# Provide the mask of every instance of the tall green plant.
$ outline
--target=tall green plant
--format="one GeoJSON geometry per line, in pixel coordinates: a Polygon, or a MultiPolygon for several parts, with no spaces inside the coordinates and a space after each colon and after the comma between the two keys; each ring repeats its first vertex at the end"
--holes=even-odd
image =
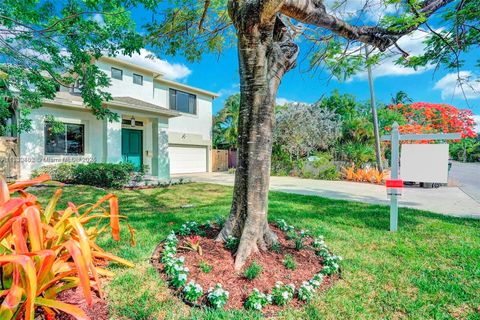
{"type": "Polygon", "coordinates": [[[240,94],[236,94],[231,96],[225,101],[224,106],[214,118],[213,123],[213,144],[215,148],[219,148],[236,149],[238,137],[238,123],[240,100],[240,94]]]}

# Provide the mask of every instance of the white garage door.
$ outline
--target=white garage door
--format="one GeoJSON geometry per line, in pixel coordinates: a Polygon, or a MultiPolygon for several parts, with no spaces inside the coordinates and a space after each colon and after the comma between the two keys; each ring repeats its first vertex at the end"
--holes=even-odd
{"type": "Polygon", "coordinates": [[[188,173],[207,172],[207,151],[206,147],[191,147],[169,146],[170,168],[170,174],[184,173],[188,173]]]}

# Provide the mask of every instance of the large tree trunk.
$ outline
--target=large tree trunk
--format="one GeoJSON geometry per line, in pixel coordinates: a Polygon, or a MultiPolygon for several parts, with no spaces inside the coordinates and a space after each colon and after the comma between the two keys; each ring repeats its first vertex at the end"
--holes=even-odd
{"type": "Polygon", "coordinates": [[[240,111],[238,127],[239,134],[238,141],[238,161],[235,179],[233,198],[230,215],[219,235],[217,240],[224,240],[229,236],[240,238],[240,243],[236,253],[235,266],[237,270],[241,268],[250,254],[256,252],[260,249],[264,250],[276,240],[276,236],[269,228],[267,221],[268,197],[272,144],[272,132],[275,116],[275,103],[277,90],[284,73],[293,67],[298,53],[298,47],[293,43],[280,19],[276,17],[266,23],[254,22],[247,10],[237,10],[237,15],[232,17],[237,29],[241,95],[240,102],[240,111]]]}

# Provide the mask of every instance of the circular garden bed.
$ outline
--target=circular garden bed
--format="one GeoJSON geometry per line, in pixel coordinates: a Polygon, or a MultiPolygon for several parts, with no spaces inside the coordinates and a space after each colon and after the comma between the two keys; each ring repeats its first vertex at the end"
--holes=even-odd
{"type": "Polygon", "coordinates": [[[238,239],[231,237],[224,242],[214,241],[221,228],[221,223],[209,223],[201,226],[195,222],[186,222],[178,231],[172,231],[166,239],[158,245],[152,257],[152,262],[162,276],[169,284],[173,292],[189,306],[232,309],[244,308],[248,309],[261,310],[266,314],[272,314],[287,305],[299,306],[311,299],[316,291],[326,289],[339,275],[341,257],[332,254],[326,245],[322,236],[315,236],[306,230],[297,230],[282,220],[278,220],[271,227],[278,237],[278,241],[267,251],[253,254],[245,264],[241,271],[234,271],[234,253],[239,243],[238,239]]]}

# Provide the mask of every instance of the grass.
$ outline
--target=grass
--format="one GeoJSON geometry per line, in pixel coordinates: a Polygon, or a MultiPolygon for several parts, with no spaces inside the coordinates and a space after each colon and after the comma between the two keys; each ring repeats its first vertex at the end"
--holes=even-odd
{"type": "MultiPolygon", "coordinates": [[[[396,234],[388,232],[389,216],[388,207],[306,196],[272,192],[269,199],[269,216],[271,220],[282,218],[299,228],[310,229],[314,235],[323,234],[326,242],[335,254],[343,256],[342,269],[342,278],[326,291],[318,293],[313,300],[299,310],[287,309],[279,315],[279,319],[396,319],[400,318],[423,319],[480,319],[480,221],[448,217],[410,209],[400,209],[399,230],[396,234]]],[[[191,310],[170,294],[169,290],[151,266],[149,260],[156,246],[171,230],[190,220],[204,222],[218,215],[227,216],[231,199],[232,188],[207,184],[187,184],[158,189],[113,191],[120,197],[121,214],[127,215],[136,232],[137,246],[133,249],[129,243],[128,229],[122,228],[122,240],[117,243],[105,236],[98,241],[105,248],[136,263],[136,267],[131,269],[114,266],[110,267],[117,275],[106,287],[111,319],[261,319],[261,314],[246,311],[230,312],[191,310]]],[[[106,193],[102,190],[90,187],[65,187],[61,205],[65,206],[67,200],[76,203],[93,202],[106,193]]],[[[35,191],[43,203],[54,190],[50,187],[35,191]]]]}

